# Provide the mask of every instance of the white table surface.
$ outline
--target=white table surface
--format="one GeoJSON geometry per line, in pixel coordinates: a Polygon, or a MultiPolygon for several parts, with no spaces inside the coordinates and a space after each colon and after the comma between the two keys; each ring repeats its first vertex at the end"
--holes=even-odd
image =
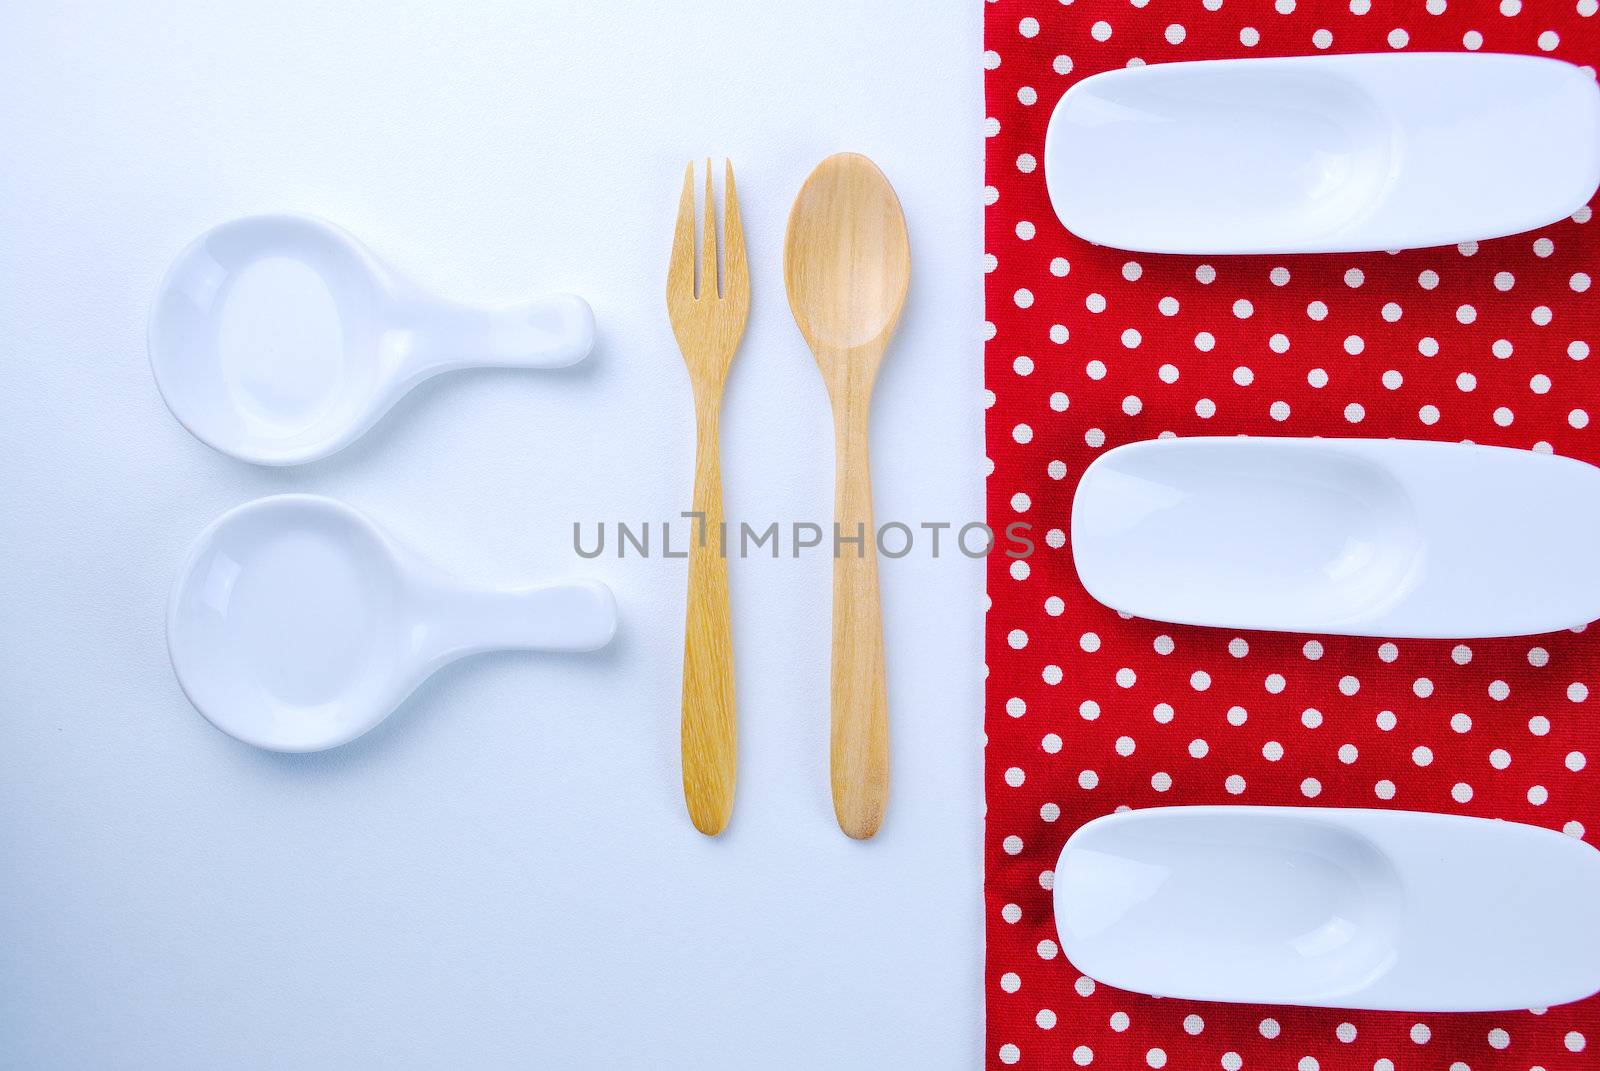
{"type": "Polygon", "coordinates": [[[820,555],[732,564],[741,753],[734,824],[715,842],[692,832],[680,802],[678,701],[685,568],[678,560],[579,560],[571,522],[665,520],[688,506],[692,443],[690,395],[662,301],[672,215],[686,159],[709,154],[735,160],[751,257],[754,309],[726,394],[722,445],[730,519],[829,521],[833,464],[826,394],[784,301],[780,248],[789,203],[811,166],[839,149],[869,153],[894,181],[910,221],[915,271],[907,310],[879,383],[872,436],[879,521],[981,520],[981,19],[977,1],[351,4],[11,4],[0,36],[0,1017],[0,1066],[22,1068],[965,1067],[981,1059],[981,565],[923,545],[882,569],[893,732],[892,810],[874,842],[852,843],[836,830],[827,789],[828,558],[820,555]],[[163,604],[185,544],[216,514],[251,497],[294,489],[343,497],[446,566],[492,582],[594,574],[614,586],[625,621],[613,648],[595,657],[483,656],[446,669],[369,737],[317,756],[270,755],[225,738],[194,713],[176,686],[164,647],[163,604]],[[591,299],[603,336],[589,363],[562,373],[466,372],[430,381],[353,447],[321,463],[273,471],[230,460],[190,438],[163,406],[145,361],[145,312],[162,269],[204,227],[239,215],[289,208],[335,219],[424,285],[492,304],[564,288],[591,299]]]}

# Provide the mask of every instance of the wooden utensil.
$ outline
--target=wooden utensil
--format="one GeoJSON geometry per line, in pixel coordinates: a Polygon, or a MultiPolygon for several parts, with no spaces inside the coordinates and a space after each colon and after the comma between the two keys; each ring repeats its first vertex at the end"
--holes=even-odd
{"type": "Polygon", "coordinates": [[[875,377],[906,298],[910,269],[907,230],[899,200],[881,171],[865,156],[845,152],[825,159],[807,178],[791,209],[786,235],[785,276],[791,310],[825,380],[834,415],[836,452],[835,519],[840,540],[861,539],[856,543],[836,543],[833,596],[831,774],[835,813],[842,831],[856,839],[870,838],[881,825],[888,789],[888,736],[886,688],[868,452],[868,418],[875,377]]]}
{"type": "Polygon", "coordinates": [[[722,507],[718,429],[721,398],[728,369],[744,332],[749,306],[749,284],[742,229],[731,162],[725,166],[725,200],[720,289],[714,201],[709,159],[706,170],[703,233],[698,284],[696,275],[694,169],[690,162],[685,175],[668,272],[667,301],[670,321],[687,366],[694,396],[697,429],[693,508],[702,517],[691,539],[682,698],[681,755],[685,801],[694,826],[711,837],[723,831],[730,817],[736,780],[736,721],[727,563],[721,551],[722,507]]]}

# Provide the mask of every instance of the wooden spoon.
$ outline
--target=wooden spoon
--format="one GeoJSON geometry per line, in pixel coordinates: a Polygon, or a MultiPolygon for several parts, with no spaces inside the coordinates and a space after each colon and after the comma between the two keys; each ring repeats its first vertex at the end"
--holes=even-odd
{"type": "Polygon", "coordinates": [[[899,200],[881,171],[864,155],[848,153],[827,157],[807,178],[792,207],[786,234],[785,279],[791,309],[825,380],[834,415],[836,451],[835,519],[837,530],[833,594],[831,773],[834,807],[841,830],[854,839],[870,838],[881,825],[888,792],[888,735],[886,687],[868,451],[868,416],[877,370],[906,298],[910,271],[907,230],[899,200]]]}

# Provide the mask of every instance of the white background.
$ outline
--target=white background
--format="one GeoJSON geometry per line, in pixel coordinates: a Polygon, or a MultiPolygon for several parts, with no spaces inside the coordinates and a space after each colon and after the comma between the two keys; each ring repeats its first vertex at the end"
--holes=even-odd
{"type": "Polygon", "coordinates": [[[0,55],[0,1065],[19,1068],[966,1067],[981,1059],[981,567],[920,549],[882,568],[894,754],[891,811],[877,839],[855,844],[835,829],[827,787],[828,558],[736,561],[732,571],[740,728],[740,790],[731,829],[715,842],[692,832],[681,803],[677,754],[684,563],[577,559],[570,546],[573,520],[662,520],[687,507],[693,447],[689,386],[666,321],[663,290],[673,211],[686,159],[727,155],[737,168],[752,268],[753,316],[729,383],[722,428],[729,519],[829,521],[833,462],[826,394],[783,299],[780,243],[790,200],[815,162],[846,148],[872,155],[895,184],[909,220],[915,271],[906,313],[883,370],[872,420],[879,521],[981,520],[981,4],[974,1],[350,4],[7,4],[0,55]],[[252,750],[209,727],[179,693],[164,650],[163,602],[187,542],[216,514],[251,497],[294,489],[343,497],[444,566],[492,583],[595,574],[614,586],[624,618],[615,646],[596,656],[485,655],[444,670],[370,736],[329,753],[291,757],[252,750]],[[192,439],[162,406],[144,356],[145,313],[163,267],[200,230],[238,215],[275,210],[307,211],[340,222],[402,271],[448,296],[494,304],[567,288],[591,299],[602,337],[589,363],[561,373],[466,372],[430,381],[346,452],[301,468],[268,471],[226,458],[192,439]]]}

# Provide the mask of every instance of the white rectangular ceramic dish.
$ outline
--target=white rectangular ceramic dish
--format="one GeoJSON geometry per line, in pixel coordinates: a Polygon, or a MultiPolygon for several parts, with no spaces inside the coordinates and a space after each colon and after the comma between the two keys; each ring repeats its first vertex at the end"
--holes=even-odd
{"type": "Polygon", "coordinates": [[[1096,244],[1156,253],[1229,254],[1391,250],[1492,238],[1547,225],[1585,206],[1600,182],[1600,95],[1593,73],[1554,59],[1514,55],[1421,53],[1346,55],[1184,62],[1119,69],[1085,78],[1063,94],[1050,119],[1043,156],[1048,192],[1057,215],[1068,230],[1096,244]]]}
{"type": "Polygon", "coordinates": [[[1116,610],[1148,619],[1220,627],[1365,636],[1464,638],[1534,634],[1584,625],[1600,616],[1600,468],[1569,458],[1497,447],[1424,441],[1249,437],[1196,437],[1150,440],[1117,447],[1096,459],[1081,477],[1072,508],[1071,542],[1078,577],[1092,597],[1116,610]]]}
{"type": "Polygon", "coordinates": [[[1100,982],[1138,992],[1189,999],[1383,1010],[1482,1011],[1542,1007],[1580,999],[1600,990],[1600,851],[1574,837],[1524,824],[1421,812],[1316,808],[1199,806],[1155,808],[1111,814],[1082,825],[1067,841],[1054,872],[1054,912],[1062,950],[1074,967],[1100,982]]]}

